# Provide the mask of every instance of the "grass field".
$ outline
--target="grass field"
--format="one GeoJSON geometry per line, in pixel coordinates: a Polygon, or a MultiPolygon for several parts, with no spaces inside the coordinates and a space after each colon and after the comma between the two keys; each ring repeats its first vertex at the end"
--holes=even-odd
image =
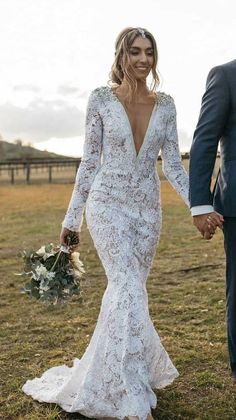
{"type": "MultiPolygon", "coordinates": [[[[21,388],[25,380],[37,376],[50,367],[64,363],[71,365],[73,358],[82,356],[93,332],[99,311],[101,299],[106,286],[106,280],[85,224],[81,236],[81,257],[84,262],[87,273],[83,286],[83,303],[73,301],[66,306],[49,308],[19,293],[23,282],[22,278],[13,275],[21,269],[20,249],[31,247],[37,247],[46,242],[58,242],[60,227],[71,192],[72,185],[4,186],[0,187],[1,204],[0,209],[1,231],[0,252],[1,262],[0,275],[1,311],[0,338],[1,342],[0,365],[1,394],[0,409],[0,418],[6,420],[22,419],[33,420],[74,419],[86,419],[82,415],[74,414],[68,415],[57,406],[37,402],[24,395],[21,388]]],[[[153,414],[154,418],[159,420],[192,419],[218,419],[223,420],[236,418],[236,387],[232,382],[228,366],[225,323],[225,308],[224,259],[222,233],[218,232],[210,243],[202,240],[192,225],[188,210],[167,182],[162,182],[163,222],[162,237],[147,284],[151,317],[163,343],[179,371],[181,376],[172,385],[161,391],[157,391],[158,405],[153,414]]]]}

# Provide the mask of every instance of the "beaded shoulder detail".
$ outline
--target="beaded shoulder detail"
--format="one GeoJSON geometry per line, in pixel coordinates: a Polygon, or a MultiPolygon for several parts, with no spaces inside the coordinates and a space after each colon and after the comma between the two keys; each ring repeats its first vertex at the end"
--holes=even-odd
{"type": "MultiPolygon", "coordinates": [[[[114,100],[119,102],[119,100],[115,94],[110,86],[106,85],[107,86],[102,86],[97,88],[92,91],[91,96],[96,97],[97,100],[102,102],[106,101],[110,101],[114,100]]],[[[157,91],[157,103],[160,105],[166,105],[173,104],[174,102],[173,97],[172,99],[171,95],[167,94],[166,93],[161,91],[157,91]]]]}

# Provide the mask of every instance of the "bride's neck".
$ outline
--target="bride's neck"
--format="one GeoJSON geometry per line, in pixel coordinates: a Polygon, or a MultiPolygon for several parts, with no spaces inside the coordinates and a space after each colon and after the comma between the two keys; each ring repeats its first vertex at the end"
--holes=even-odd
{"type": "MultiPolygon", "coordinates": [[[[150,92],[146,84],[146,81],[137,80],[137,90],[135,96],[135,100],[139,100],[139,99],[150,95],[150,92]]],[[[121,84],[117,89],[118,93],[123,96],[127,96],[126,95],[129,89],[129,85],[126,79],[124,79],[121,84]]]]}

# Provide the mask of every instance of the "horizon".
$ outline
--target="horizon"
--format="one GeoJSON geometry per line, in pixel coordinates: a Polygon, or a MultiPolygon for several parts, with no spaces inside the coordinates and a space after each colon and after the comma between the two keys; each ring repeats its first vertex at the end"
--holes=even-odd
{"type": "MultiPolygon", "coordinates": [[[[53,153],[58,154],[58,156],[62,156],[70,158],[82,158],[82,154],[80,155],[70,155],[64,154],[57,152],[52,152],[48,150],[41,148],[43,149],[39,149],[37,146],[37,143],[33,144],[35,143],[28,142],[24,143],[20,138],[16,139],[11,142],[8,141],[0,137],[0,145],[2,141],[3,142],[6,143],[10,145],[14,145],[19,147],[31,148],[35,150],[42,151],[40,152],[53,153]]],[[[185,155],[189,154],[190,150],[180,150],[181,155],[185,155]]]]}

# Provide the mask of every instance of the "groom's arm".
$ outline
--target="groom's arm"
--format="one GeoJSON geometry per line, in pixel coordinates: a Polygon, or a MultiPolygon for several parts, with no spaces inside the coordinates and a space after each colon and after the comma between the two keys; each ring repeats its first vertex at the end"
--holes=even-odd
{"type": "MultiPolygon", "coordinates": [[[[202,99],[202,104],[198,123],[194,135],[193,142],[190,153],[190,167],[189,171],[190,177],[190,198],[191,212],[195,220],[195,224],[201,223],[201,228],[206,221],[207,215],[213,212],[213,195],[211,191],[211,180],[216,158],[219,141],[223,133],[227,119],[230,103],[230,94],[226,76],[221,66],[212,69],[207,77],[206,90],[202,99]]],[[[220,221],[218,217],[218,225],[220,221]]]]}
{"type": "Polygon", "coordinates": [[[213,206],[213,195],[210,188],[211,184],[211,179],[215,163],[219,141],[224,131],[224,128],[227,120],[230,102],[230,93],[226,77],[222,66],[212,68],[208,76],[206,86],[206,90],[203,96],[199,119],[194,134],[192,146],[190,152],[190,204],[191,208],[198,206],[213,206]]]}

